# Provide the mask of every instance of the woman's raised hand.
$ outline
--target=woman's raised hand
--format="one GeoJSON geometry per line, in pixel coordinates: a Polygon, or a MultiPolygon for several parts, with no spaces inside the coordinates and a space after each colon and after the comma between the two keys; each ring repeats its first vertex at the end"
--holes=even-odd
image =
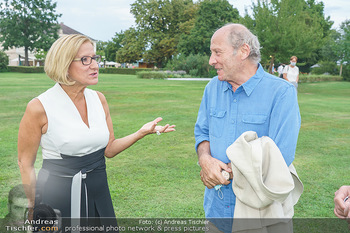
{"type": "Polygon", "coordinates": [[[139,133],[145,136],[149,134],[157,133],[159,135],[162,133],[166,133],[170,132],[175,131],[175,125],[171,125],[167,124],[165,126],[161,126],[157,124],[163,119],[160,116],[153,121],[147,123],[143,125],[139,131],[139,133]]]}

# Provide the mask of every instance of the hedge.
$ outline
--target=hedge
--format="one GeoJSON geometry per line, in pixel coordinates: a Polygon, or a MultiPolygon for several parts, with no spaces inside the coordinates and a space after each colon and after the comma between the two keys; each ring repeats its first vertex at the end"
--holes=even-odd
{"type": "Polygon", "coordinates": [[[328,75],[300,75],[299,78],[299,83],[314,82],[332,81],[342,81],[343,79],[343,77],[342,76],[328,75]]]}
{"type": "Polygon", "coordinates": [[[8,71],[11,72],[28,73],[44,73],[44,67],[42,66],[37,67],[31,66],[8,66],[8,71]]]}
{"type": "MultiPolygon", "coordinates": [[[[142,71],[149,71],[153,70],[149,68],[147,69],[132,68],[134,69],[128,68],[100,68],[99,71],[99,73],[115,74],[119,74],[136,75],[137,72],[142,71]]],[[[44,67],[42,66],[37,67],[31,66],[8,66],[8,71],[10,72],[29,73],[44,73],[44,67]]]]}
{"type": "Polygon", "coordinates": [[[140,71],[142,72],[138,72],[137,75],[138,78],[147,79],[163,79],[167,78],[167,74],[165,72],[153,71],[140,71]]]}
{"type": "MultiPolygon", "coordinates": [[[[139,78],[154,79],[168,78],[169,74],[166,72],[157,72],[152,69],[148,68],[100,68],[99,71],[100,73],[115,74],[138,75],[139,78]]],[[[344,66],[343,70],[343,74],[344,78],[340,76],[330,75],[300,75],[299,80],[300,83],[311,82],[334,81],[341,81],[343,80],[350,81],[350,65],[344,66]]],[[[44,67],[42,66],[37,67],[29,66],[8,66],[8,72],[31,73],[44,73],[44,67]]],[[[188,76],[190,75],[185,75],[188,76]]]]}
{"type": "Polygon", "coordinates": [[[116,74],[136,75],[138,73],[136,72],[145,71],[151,71],[154,69],[148,68],[100,68],[99,71],[99,73],[116,74]]]}
{"type": "Polygon", "coordinates": [[[168,71],[142,71],[137,73],[137,77],[139,78],[146,79],[158,79],[175,78],[191,78],[191,75],[186,74],[186,72],[182,70],[176,71],[172,71],[166,70],[168,71]]]}

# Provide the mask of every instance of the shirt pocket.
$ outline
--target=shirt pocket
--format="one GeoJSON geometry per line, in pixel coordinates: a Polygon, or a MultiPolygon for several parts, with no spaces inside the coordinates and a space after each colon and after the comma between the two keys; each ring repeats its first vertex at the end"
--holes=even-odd
{"type": "Polygon", "coordinates": [[[226,110],[211,109],[210,112],[210,121],[209,130],[209,134],[215,137],[221,137],[224,129],[225,123],[226,110]]]}
{"type": "Polygon", "coordinates": [[[249,114],[247,115],[243,115],[242,118],[242,123],[241,128],[243,132],[248,131],[253,131],[257,133],[259,135],[266,135],[268,128],[268,117],[267,115],[253,114],[249,114]]]}
{"type": "Polygon", "coordinates": [[[260,125],[265,123],[267,119],[267,116],[265,115],[255,115],[247,114],[242,116],[242,122],[246,124],[249,124],[260,125]]]}

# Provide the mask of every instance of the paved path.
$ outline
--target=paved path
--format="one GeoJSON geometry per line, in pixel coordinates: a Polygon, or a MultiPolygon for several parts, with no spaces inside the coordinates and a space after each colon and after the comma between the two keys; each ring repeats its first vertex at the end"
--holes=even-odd
{"type": "Polygon", "coordinates": [[[170,80],[185,81],[209,81],[213,78],[168,78],[165,80],[170,80]]]}

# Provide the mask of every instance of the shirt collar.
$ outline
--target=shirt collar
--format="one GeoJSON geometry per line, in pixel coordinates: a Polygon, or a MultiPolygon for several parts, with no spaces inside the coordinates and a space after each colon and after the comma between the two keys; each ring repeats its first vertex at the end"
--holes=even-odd
{"type": "Polygon", "coordinates": [[[222,84],[223,82],[222,86],[223,84],[223,91],[225,92],[230,89],[231,91],[232,89],[231,83],[230,85],[227,81],[223,81],[222,84]]]}
{"type": "Polygon", "coordinates": [[[250,95],[261,80],[263,77],[265,73],[265,72],[260,63],[258,64],[258,68],[254,76],[253,76],[246,82],[242,84],[242,86],[247,95],[247,96],[251,96],[250,95]]]}
{"type": "MultiPolygon", "coordinates": [[[[240,92],[239,90],[243,88],[243,89],[247,95],[247,96],[251,96],[250,95],[253,91],[262,78],[264,74],[264,70],[259,62],[258,67],[258,68],[254,76],[251,77],[248,81],[244,83],[238,88],[237,87],[236,93],[240,92]]],[[[223,84],[223,90],[224,92],[230,89],[232,92],[232,86],[226,81],[224,81],[223,84]]]]}

